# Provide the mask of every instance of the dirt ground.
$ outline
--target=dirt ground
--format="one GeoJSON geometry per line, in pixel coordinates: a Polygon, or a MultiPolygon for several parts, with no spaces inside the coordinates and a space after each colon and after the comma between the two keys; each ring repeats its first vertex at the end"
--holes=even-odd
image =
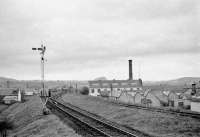
{"type": "Polygon", "coordinates": [[[195,119],[187,117],[176,116],[171,114],[167,114],[138,109],[128,108],[116,105],[111,103],[100,97],[95,97],[79,95],[70,94],[66,94],[63,98],[64,101],[69,102],[80,107],[89,111],[97,114],[106,118],[124,125],[128,125],[129,126],[145,132],[155,136],[164,137],[199,137],[200,135],[200,120],[195,119]]]}
{"type": "Polygon", "coordinates": [[[77,134],[76,134],[74,130],[62,123],[58,117],[52,114],[46,116],[42,115],[42,103],[40,98],[36,96],[34,96],[27,99],[29,100],[23,103],[16,103],[12,105],[2,112],[1,117],[6,117],[10,119],[10,120],[14,122],[14,129],[10,131],[9,132],[9,137],[17,136],[18,137],[81,137],[77,134]]]}

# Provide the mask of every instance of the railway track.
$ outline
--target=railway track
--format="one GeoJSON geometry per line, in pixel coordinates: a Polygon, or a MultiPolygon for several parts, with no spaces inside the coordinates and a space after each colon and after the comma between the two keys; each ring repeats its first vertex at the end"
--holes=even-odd
{"type": "Polygon", "coordinates": [[[92,130],[96,132],[101,136],[110,137],[153,137],[149,135],[140,131],[133,129],[127,128],[123,126],[110,121],[99,116],[84,110],[65,102],[61,102],[56,100],[57,99],[50,98],[47,103],[47,105],[49,105],[54,108],[57,109],[64,114],[69,116],[92,130]]]}
{"type": "MultiPolygon", "coordinates": [[[[130,108],[134,108],[141,109],[149,111],[159,112],[162,113],[166,113],[175,115],[180,116],[185,116],[195,118],[200,120],[200,114],[198,113],[193,112],[179,111],[171,109],[158,108],[154,107],[148,107],[139,105],[131,104],[127,104],[114,101],[108,101],[114,104],[130,108]]],[[[61,96],[62,95],[56,95],[58,96],[54,96],[54,98],[57,98],[61,96]]]]}
{"type": "Polygon", "coordinates": [[[187,112],[183,111],[179,111],[168,109],[161,108],[151,107],[147,107],[138,105],[130,104],[126,104],[118,102],[108,101],[110,102],[117,105],[126,107],[130,108],[134,108],[146,110],[151,111],[165,113],[176,115],[181,116],[185,116],[194,118],[199,119],[200,119],[200,115],[199,113],[187,112]]]}

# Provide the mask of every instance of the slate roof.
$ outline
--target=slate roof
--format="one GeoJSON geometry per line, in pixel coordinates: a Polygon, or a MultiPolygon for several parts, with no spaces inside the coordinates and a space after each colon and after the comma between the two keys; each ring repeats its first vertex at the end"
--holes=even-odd
{"type": "Polygon", "coordinates": [[[163,91],[163,94],[166,94],[164,95],[169,96],[170,92],[169,90],[167,91],[163,91]]]}
{"type": "Polygon", "coordinates": [[[90,88],[125,88],[138,87],[142,87],[142,80],[140,79],[138,80],[105,80],[89,81],[89,84],[90,88]]]}

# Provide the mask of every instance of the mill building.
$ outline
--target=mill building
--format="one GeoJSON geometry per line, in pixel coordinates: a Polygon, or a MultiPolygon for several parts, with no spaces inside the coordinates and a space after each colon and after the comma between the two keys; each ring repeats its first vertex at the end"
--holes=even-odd
{"type": "Polygon", "coordinates": [[[113,96],[118,93],[121,93],[121,91],[127,91],[132,92],[141,91],[143,86],[142,84],[142,80],[140,79],[135,80],[133,79],[132,68],[132,60],[129,60],[129,79],[125,80],[97,80],[89,81],[89,95],[96,96],[98,96],[102,94],[109,96],[113,96]]]}

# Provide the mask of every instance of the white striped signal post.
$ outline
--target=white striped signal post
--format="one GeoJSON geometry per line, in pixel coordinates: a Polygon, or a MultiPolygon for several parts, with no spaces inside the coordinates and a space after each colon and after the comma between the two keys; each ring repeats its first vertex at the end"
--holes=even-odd
{"type": "Polygon", "coordinates": [[[45,96],[46,95],[45,92],[44,78],[44,63],[45,59],[44,58],[44,54],[46,50],[46,48],[47,47],[43,46],[43,43],[40,48],[32,48],[32,50],[35,50],[40,51],[41,59],[41,79],[42,89],[41,96],[45,96]]]}

